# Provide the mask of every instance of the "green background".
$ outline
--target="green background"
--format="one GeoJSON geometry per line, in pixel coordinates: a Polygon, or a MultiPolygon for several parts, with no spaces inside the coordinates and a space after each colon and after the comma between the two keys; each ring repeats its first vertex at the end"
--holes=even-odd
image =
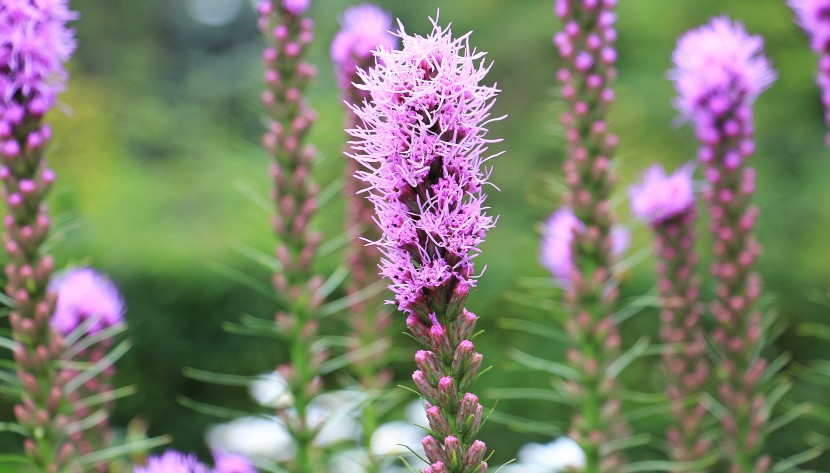
{"type": "MultiPolygon", "coordinates": [[[[70,66],[72,77],[59,109],[48,117],[56,132],[49,158],[60,179],[51,199],[53,213],[66,218],[54,250],[61,263],[88,263],[111,275],[126,296],[133,349],[119,364],[118,385],[138,385],[139,393],[120,402],[112,422],[122,427],[137,416],[148,422],[151,435],[173,434],[175,448],[205,452],[202,437],[205,427],[217,420],[180,406],[179,395],[218,405],[241,407],[249,405],[245,390],[216,387],[184,378],[182,367],[255,375],[286,361],[286,348],[277,342],[226,334],[221,326],[245,313],[267,318],[276,310],[273,300],[227,276],[232,269],[267,287],[269,272],[241,254],[247,246],[269,253],[275,244],[268,225],[268,213],[248,196],[267,196],[267,157],[258,147],[265,117],[258,100],[262,89],[260,56],[263,45],[248,0],[232,22],[215,27],[194,21],[182,0],[74,0],[79,48],[70,66]]],[[[631,219],[624,189],[650,164],[659,162],[670,168],[695,158],[696,146],[690,127],[681,125],[672,106],[674,91],[666,75],[677,36],[715,15],[727,14],[744,22],[750,32],[762,35],[780,79],[757,102],[758,203],[762,212],[757,234],[765,250],[760,265],[765,285],[765,307],[774,308],[789,328],[768,353],[789,352],[794,357],[787,370],[825,356],[828,346],[797,334],[798,323],[823,320],[830,312],[830,168],[818,92],[813,82],[816,59],[784,3],[776,0],[623,0],[619,7],[619,77],[610,124],[620,137],[616,212],[635,235],[622,287],[624,301],[651,291],[654,283],[648,230],[631,219]]],[[[492,125],[491,136],[505,138],[492,149],[506,153],[493,161],[492,182],[501,190],[490,194],[489,203],[501,219],[484,244],[477,265],[488,266],[469,302],[486,331],[476,345],[493,367],[476,386],[488,406],[493,404],[492,388],[549,386],[549,375],[524,370],[508,358],[512,346],[560,361],[565,347],[500,327],[499,319],[520,318],[551,324],[551,316],[518,303],[524,279],[546,275],[537,262],[539,222],[559,206],[563,142],[554,72],[559,63],[550,39],[558,27],[550,1],[507,0],[389,1],[376,2],[400,17],[410,33],[429,33],[428,17],[440,7],[440,23],[452,22],[456,35],[472,30],[472,43],[495,63],[488,77],[502,89],[493,113],[509,117],[492,125]]],[[[312,6],[316,37],[308,59],[319,67],[319,76],[307,93],[320,118],[309,139],[321,151],[314,178],[324,187],[342,180],[343,117],[327,51],[341,11],[355,1],[317,0],[312,6]]],[[[497,410],[565,428],[569,411],[550,403],[501,400],[497,410]]],[[[512,458],[520,444],[549,439],[539,434],[505,432],[505,426],[494,422],[481,435],[496,452],[493,465],[512,458]]],[[[828,430],[807,418],[784,429],[769,442],[768,451],[778,458],[804,450],[806,432],[828,430]]],[[[638,361],[624,373],[624,384],[649,393],[661,390],[658,356],[638,361]]],[[[415,347],[402,332],[403,317],[398,317],[394,332],[397,378],[408,384],[415,347]]],[[[657,312],[648,308],[624,323],[623,330],[626,345],[645,335],[656,341],[657,312]]],[[[343,199],[332,199],[324,205],[315,224],[331,237],[342,232],[343,199]]],[[[827,390],[799,381],[786,402],[826,402],[827,390]]],[[[636,421],[634,429],[660,435],[667,421],[659,416],[636,421]]],[[[632,452],[636,459],[660,458],[659,442],[632,452]]],[[[342,263],[338,252],[320,261],[319,270],[329,272],[342,263]]],[[[327,320],[326,333],[342,332],[344,313],[327,320]]],[[[0,451],[20,448],[13,437],[0,436],[0,451]]],[[[11,417],[11,403],[0,398],[0,420],[11,417]]],[[[705,232],[698,245],[705,262],[709,251],[705,232]]],[[[827,459],[811,464],[816,468],[830,465],[827,459]]]]}

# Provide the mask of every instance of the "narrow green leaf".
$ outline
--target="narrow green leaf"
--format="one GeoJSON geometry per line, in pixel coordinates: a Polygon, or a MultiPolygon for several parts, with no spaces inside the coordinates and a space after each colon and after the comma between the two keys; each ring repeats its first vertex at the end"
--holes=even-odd
{"type": "Polygon", "coordinates": [[[570,380],[574,380],[579,378],[579,372],[573,368],[564,364],[539,358],[516,349],[512,349],[508,356],[515,361],[531,369],[547,372],[570,380]]]}
{"type": "Polygon", "coordinates": [[[15,423],[0,422],[0,432],[9,432],[18,434],[24,437],[29,437],[29,431],[23,427],[15,423]]]}
{"type": "Polygon", "coordinates": [[[277,296],[270,286],[251,276],[236,269],[220,263],[212,262],[208,266],[220,275],[251,289],[264,296],[272,300],[275,300],[277,296]]]}
{"type": "Polygon", "coordinates": [[[815,447],[781,460],[773,466],[772,471],[774,473],[791,473],[795,467],[819,457],[823,452],[823,448],[815,447]]]}
{"type": "Polygon", "coordinates": [[[259,376],[246,376],[227,374],[218,373],[200,370],[195,368],[185,367],[183,370],[183,375],[188,378],[195,380],[217,385],[244,387],[249,386],[252,381],[256,380],[259,376]]]}
{"type": "Polygon", "coordinates": [[[641,434],[632,436],[611,440],[600,446],[600,451],[605,455],[618,451],[639,446],[646,445],[653,441],[652,435],[646,434],[641,434]]]}
{"type": "Polygon", "coordinates": [[[4,337],[0,337],[0,348],[4,348],[10,351],[12,351],[17,347],[17,343],[13,340],[4,337]]]}
{"type": "Polygon", "coordinates": [[[530,388],[503,388],[499,389],[490,389],[486,391],[487,398],[508,399],[540,400],[565,404],[569,404],[569,400],[559,393],[548,389],[530,388]]]}
{"type": "Polygon", "coordinates": [[[121,322],[98,331],[94,334],[85,337],[83,336],[87,331],[89,327],[84,328],[77,337],[74,336],[77,329],[66,338],[66,342],[69,347],[63,355],[67,358],[72,358],[82,351],[91,346],[104,340],[111,339],[126,331],[127,327],[125,323],[121,322]]]}
{"type": "Polygon", "coordinates": [[[84,370],[79,374],[70,380],[64,387],[64,393],[69,394],[73,392],[89,380],[95,377],[107,368],[111,366],[129,350],[131,345],[129,340],[125,340],[114,348],[105,356],[100,360],[84,370]]]}
{"type": "Polygon", "coordinates": [[[90,453],[79,457],[74,460],[73,464],[81,467],[100,462],[104,462],[123,455],[127,455],[136,452],[146,451],[159,446],[169,444],[173,439],[169,436],[161,436],[152,438],[135,441],[90,453]]]}
{"type": "Polygon", "coordinates": [[[197,412],[228,420],[232,420],[241,417],[250,416],[251,413],[233,409],[202,403],[186,397],[181,396],[177,399],[179,403],[188,408],[197,412]]]}
{"type": "Polygon", "coordinates": [[[611,364],[606,371],[606,375],[610,378],[616,378],[620,373],[625,368],[638,358],[644,355],[649,347],[649,342],[646,337],[642,337],[631,347],[611,364]]]}
{"type": "Polygon", "coordinates": [[[12,454],[0,454],[0,464],[8,463],[12,463],[31,464],[30,460],[26,457],[22,455],[12,454]]]}
{"type": "Polygon", "coordinates": [[[494,412],[489,416],[489,420],[498,424],[503,425],[516,432],[525,433],[531,433],[542,434],[551,437],[563,435],[563,430],[555,425],[521,417],[498,412],[494,412]]]}
{"type": "Polygon", "coordinates": [[[544,337],[556,342],[565,343],[569,343],[570,339],[566,333],[560,329],[551,326],[525,320],[508,318],[501,318],[497,320],[498,325],[502,328],[544,337]]]}
{"type": "Polygon", "coordinates": [[[349,270],[344,266],[340,266],[329,276],[319,290],[320,295],[324,298],[328,297],[345,279],[349,274],[349,270]]]}
{"type": "Polygon", "coordinates": [[[86,407],[92,407],[126,397],[136,393],[139,390],[134,386],[127,386],[117,389],[111,390],[84,398],[79,401],[80,404],[86,407]]]}
{"type": "Polygon", "coordinates": [[[383,340],[379,340],[369,345],[358,350],[348,352],[343,355],[327,360],[320,368],[320,374],[325,375],[363,360],[378,356],[385,352],[387,347],[383,340]]]}
{"type": "Polygon", "coordinates": [[[249,184],[243,181],[236,181],[234,187],[254,204],[266,213],[269,213],[273,211],[273,206],[270,200],[258,190],[254,188],[249,184]]]}
{"type": "Polygon", "coordinates": [[[339,312],[347,308],[356,301],[365,300],[384,291],[385,285],[381,283],[371,285],[354,294],[329,302],[321,306],[317,312],[320,317],[326,317],[339,312]]]}
{"type": "Polygon", "coordinates": [[[272,255],[259,250],[253,247],[240,242],[233,245],[235,251],[251,260],[252,261],[259,264],[273,273],[282,269],[282,266],[278,260],[272,255]]]}

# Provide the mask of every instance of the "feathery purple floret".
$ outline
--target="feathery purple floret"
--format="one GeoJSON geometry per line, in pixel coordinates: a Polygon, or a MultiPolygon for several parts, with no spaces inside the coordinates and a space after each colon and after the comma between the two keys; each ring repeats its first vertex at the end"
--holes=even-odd
{"type": "Polygon", "coordinates": [[[690,165],[685,165],[672,174],[668,176],[661,165],[657,164],[647,170],[641,182],[630,187],[629,194],[632,208],[636,217],[652,225],[656,224],[683,214],[694,204],[693,176],[694,168],[690,165]]]}
{"type": "Polygon", "coordinates": [[[488,144],[486,125],[497,89],[479,84],[489,69],[481,60],[484,54],[470,49],[467,35],[453,40],[449,28],[441,29],[435,22],[433,32],[427,37],[406,35],[402,25],[398,34],[404,43],[401,51],[378,50],[378,66],[368,71],[360,71],[361,88],[370,94],[372,100],[353,110],[362,124],[350,132],[354,138],[354,157],[366,170],[357,172],[357,177],[369,184],[368,197],[374,206],[383,235],[377,243],[382,250],[381,273],[389,278],[400,310],[410,313],[430,313],[425,301],[448,300],[454,290],[465,290],[475,284],[473,260],[486,233],[496,221],[487,214],[482,188],[487,183],[488,171],[482,169],[488,144]]]}
{"type": "Polygon", "coordinates": [[[58,298],[56,308],[50,323],[53,328],[65,336],[82,324],[92,319],[96,320],[87,330],[87,334],[94,334],[105,328],[118,324],[123,320],[124,310],[124,302],[116,287],[109,279],[90,268],[75,268],[67,271],[55,277],[50,285],[50,289],[56,293],[58,298]]]}
{"type": "Polygon", "coordinates": [[[169,450],[160,456],[150,457],[146,465],[142,467],[136,467],[133,473],[208,473],[209,469],[206,466],[199,462],[195,455],[186,455],[176,451],[169,450]]]}
{"type": "MultiPolygon", "coordinates": [[[[553,277],[561,283],[568,284],[574,273],[574,260],[572,252],[574,233],[584,231],[584,224],[575,215],[570,207],[563,207],[549,216],[544,225],[542,238],[540,259],[543,266],[550,271],[553,277]]],[[[624,228],[614,227],[611,231],[611,251],[614,256],[618,256],[626,250],[630,241],[630,236],[624,228]]]]}
{"type": "Polygon", "coordinates": [[[0,117],[6,130],[20,123],[23,117],[21,105],[26,104],[29,112],[42,115],[53,105],[55,98],[64,88],[68,75],[64,67],[75,48],[74,32],[66,27],[66,23],[77,18],[77,13],[69,10],[67,0],[4,0],[0,5],[0,87],[0,117]]]}
{"type": "Polygon", "coordinates": [[[750,104],[775,81],[776,75],[766,57],[762,54],[763,42],[761,37],[748,34],[741,23],[734,23],[725,17],[714,18],[709,24],[684,34],[679,41],[672,57],[676,67],[670,73],[670,78],[675,81],[679,95],[676,105],[684,117],[694,120],[699,129],[708,127],[710,120],[735,104],[750,104]]]}
{"type": "Polygon", "coordinates": [[[240,455],[221,452],[213,452],[215,463],[212,473],[257,473],[257,471],[246,458],[240,455]]]}
{"type": "Polygon", "coordinates": [[[343,89],[350,88],[352,82],[357,80],[357,68],[368,69],[366,63],[372,60],[372,54],[379,46],[389,51],[397,46],[397,38],[390,33],[392,26],[392,17],[384,10],[372,4],[362,4],[350,8],[345,11],[340,19],[341,29],[334,38],[331,47],[331,53],[339,86],[343,89]]]}

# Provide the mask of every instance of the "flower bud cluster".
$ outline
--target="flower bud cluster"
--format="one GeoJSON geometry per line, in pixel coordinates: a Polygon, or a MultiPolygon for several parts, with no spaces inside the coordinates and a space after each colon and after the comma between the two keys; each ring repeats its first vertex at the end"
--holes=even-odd
{"type": "Polygon", "coordinates": [[[753,101],[775,80],[775,74],[762,52],[763,44],[761,37],[748,35],[742,25],[730,21],[726,18],[716,18],[707,25],[689,32],[680,39],[674,54],[675,69],[671,73],[679,93],[678,107],[685,117],[692,120],[701,145],[699,158],[709,185],[704,195],[710,211],[710,231],[714,237],[714,260],[711,269],[718,282],[715,301],[711,308],[716,324],[711,338],[723,356],[718,394],[727,414],[722,419],[727,456],[734,472],[766,472],[770,466],[768,457],[760,454],[769,410],[765,408],[764,386],[760,385],[767,363],[758,354],[764,328],[760,312],[753,307],[761,292],[760,276],[753,270],[761,249],[753,230],[758,211],[750,202],[755,189],[755,170],[746,164],[754,152],[752,113],[753,101]]]}
{"type": "Polygon", "coordinates": [[[563,220],[558,225],[560,237],[551,239],[548,231],[543,246],[543,260],[557,279],[565,282],[565,300],[571,313],[566,325],[575,343],[569,351],[569,361],[581,374],[580,379],[567,381],[565,386],[575,402],[576,412],[570,435],[586,453],[586,473],[616,471],[622,461],[618,452],[600,448],[610,440],[627,434],[627,425],[621,416],[615,379],[606,376],[607,369],[619,354],[620,339],[617,328],[611,317],[618,293],[611,268],[617,255],[612,214],[609,201],[615,180],[612,170],[611,160],[618,141],[607,125],[607,109],[614,99],[612,84],[616,76],[616,0],[554,0],[554,12],[564,26],[552,39],[563,62],[556,74],[567,109],[560,118],[565,130],[568,159],[563,167],[568,190],[565,201],[572,214],[572,224],[563,220]]]}
{"type": "Polygon", "coordinates": [[[667,378],[667,393],[674,422],[667,432],[670,459],[679,462],[691,462],[703,459],[711,447],[710,439],[706,437],[704,420],[708,414],[702,399],[709,373],[704,335],[701,326],[700,282],[695,272],[699,257],[694,249],[696,212],[692,178],[693,168],[687,164],[671,175],[666,175],[661,166],[656,165],[647,170],[643,181],[629,189],[632,208],[636,216],[651,226],[656,236],[655,251],[657,258],[657,284],[660,296],[661,322],[660,335],[667,348],[663,352],[663,363],[667,378]]]}

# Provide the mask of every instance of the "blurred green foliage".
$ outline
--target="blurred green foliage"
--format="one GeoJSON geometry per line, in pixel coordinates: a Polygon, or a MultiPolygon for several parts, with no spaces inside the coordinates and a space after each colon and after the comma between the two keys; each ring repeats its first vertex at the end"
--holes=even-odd
{"type": "MultiPolygon", "coordinates": [[[[260,40],[252,7],[245,0],[237,16],[224,25],[203,25],[190,16],[185,0],[75,0],[79,45],[63,105],[49,117],[56,135],[49,157],[60,178],[51,200],[54,213],[72,217],[54,250],[61,263],[87,262],[112,275],[126,296],[133,349],[118,367],[118,385],[137,384],[140,393],[120,402],[113,423],[122,426],[137,416],[149,422],[151,434],[173,434],[177,449],[205,451],[201,435],[213,419],[180,406],[179,396],[240,408],[249,403],[245,392],[187,380],[180,372],[184,366],[249,375],[272,369],[287,356],[279,342],[226,334],[221,325],[246,313],[268,319],[275,309],[273,300],[227,276],[233,271],[268,286],[269,272],[243,255],[248,247],[270,254],[274,245],[266,210],[254,202],[268,195],[267,158],[257,145],[262,132],[260,40]]],[[[671,168],[695,157],[696,145],[690,128],[677,122],[672,87],[665,77],[677,35],[721,13],[743,20],[751,32],[764,35],[768,53],[781,77],[759,101],[757,109],[758,152],[754,162],[759,172],[757,202],[762,211],[758,237],[766,249],[761,264],[769,304],[790,327],[774,348],[794,355],[790,368],[824,356],[828,346],[797,335],[796,324],[823,320],[830,312],[826,301],[830,282],[830,154],[823,143],[822,111],[813,79],[816,60],[782,0],[625,0],[619,6],[619,79],[611,126],[621,137],[617,214],[635,233],[630,269],[622,286],[624,300],[650,291],[653,285],[650,234],[639,224],[630,221],[624,188],[649,164],[660,161],[671,168]]],[[[377,2],[400,17],[409,32],[425,33],[440,4],[440,22],[451,22],[457,35],[473,29],[472,43],[494,62],[490,78],[503,90],[493,113],[508,117],[492,125],[492,135],[505,139],[493,149],[506,152],[494,162],[492,181],[501,191],[490,193],[489,204],[501,217],[484,246],[478,265],[488,267],[469,303],[486,330],[477,343],[486,360],[495,366],[477,385],[488,405],[496,402],[487,392],[498,387],[550,387],[549,375],[524,370],[508,358],[510,347],[520,347],[538,356],[561,359],[564,348],[502,327],[498,320],[513,317],[551,324],[550,315],[515,302],[522,278],[545,275],[537,263],[539,222],[559,205],[563,149],[554,76],[558,61],[550,40],[557,27],[551,1],[461,0],[406,2],[387,0],[377,2]]],[[[342,182],[342,113],[328,57],[328,46],[337,28],[337,15],[353,1],[324,0],[311,6],[317,34],[309,59],[319,66],[319,78],[309,89],[309,98],[320,117],[309,139],[321,151],[315,177],[324,187],[342,182]]],[[[497,403],[500,413],[528,416],[562,429],[570,415],[564,407],[550,403],[504,400],[497,403]]],[[[828,429],[806,418],[773,437],[768,450],[779,457],[805,450],[805,432],[828,429]]],[[[502,434],[504,426],[490,423],[482,436],[496,450],[495,463],[510,459],[522,443],[545,439],[537,434],[502,434]]],[[[653,356],[636,363],[624,373],[624,383],[646,392],[660,391],[659,359],[653,356]]],[[[623,324],[628,345],[644,335],[656,340],[657,311],[645,310],[623,324]]],[[[332,237],[342,232],[343,201],[337,198],[326,202],[315,224],[332,237]]],[[[396,375],[406,384],[412,369],[412,340],[399,333],[396,375]]],[[[827,392],[799,381],[788,401],[824,402],[827,392]]],[[[638,420],[634,428],[660,436],[666,421],[658,417],[638,420]]],[[[342,263],[336,251],[318,263],[328,273],[342,263]]],[[[660,458],[659,444],[634,452],[638,458],[660,458]]],[[[12,437],[0,437],[0,451],[20,448],[12,437]]],[[[340,316],[330,318],[329,333],[344,330],[340,316]]],[[[11,417],[11,404],[1,400],[0,420],[11,417]]],[[[703,230],[699,248],[705,256],[707,241],[703,230]]]]}

